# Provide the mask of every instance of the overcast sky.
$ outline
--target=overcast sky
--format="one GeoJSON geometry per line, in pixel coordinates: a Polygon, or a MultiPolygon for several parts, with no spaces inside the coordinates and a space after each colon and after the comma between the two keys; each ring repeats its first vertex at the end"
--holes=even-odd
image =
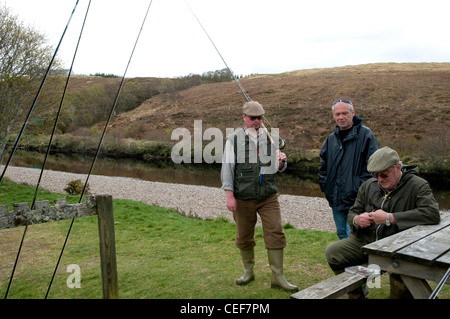
{"type": "MultiPolygon", "coordinates": [[[[186,4],[190,6],[212,39],[228,65],[236,75],[279,73],[303,69],[320,68],[381,62],[450,62],[450,43],[448,33],[450,29],[450,1],[446,0],[381,0],[375,1],[325,0],[321,1],[291,0],[153,0],[147,19],[127,73],[127,77],[172,77],[226,68],[224,63],[186,4]]],[[[124,72],[145,15],[150,0],[92,0],[87,20],[74,66],[74,73],[79,74],[110,73],[122,76],[124,72]]],[[[77,0],[0,0],[0,5],[8,7],[25,23],[47,35],[49,44],[56,48],[77,0]]],[[[69,69],[89,0],[80,0],[59,51],[59,57],[69,69]]]]}

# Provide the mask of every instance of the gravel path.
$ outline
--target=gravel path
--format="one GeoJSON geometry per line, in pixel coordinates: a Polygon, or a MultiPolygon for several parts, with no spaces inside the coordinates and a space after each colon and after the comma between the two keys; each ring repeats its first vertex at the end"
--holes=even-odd
{"type": "MultiPolygon", "coordinates": [[[[90,192],[95,195],[102,194],[109,194],[116,198],[135,200],[149,204],[172,208],[186,215],[191,215],[204,219],[209,218],[224,217],[231,221],[233,220],[231,212],[226,208],[224,191],[219,188],[202,186],[153,182],[132,178],[91,175],[89,180],[90,192]]],[[[283,223],[289,223],[298,229],[308,229],[334,232],[335,228],[331,210],[325,198],[287,195],[280,195],[279,199],[281,207],[283,223]]],[[[79,179],[84,182],[87,174],[76,174],[49,170],[45,170],[41,182],[40,187],[54,192],[65,193],[64,189],[69,181],[79,179]]],[[[5,176],[15,182],[35,186],[39,177],[40,169],[9,166],[5,176]]]]}

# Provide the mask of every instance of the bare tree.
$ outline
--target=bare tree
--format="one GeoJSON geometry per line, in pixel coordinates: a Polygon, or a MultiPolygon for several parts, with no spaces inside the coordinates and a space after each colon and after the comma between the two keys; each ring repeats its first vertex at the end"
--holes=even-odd
{"type": "Polygon", "coordinates": [[[31,102],[33,98],[31,93],[36,89],[36,85],[42,77],[50,62],[52,57],[52,51],[51,47],[47,46],[45,36],[25,25],[6,7],[0,7],[0,163],[3,157],[8,137],[13,123],[27,106],[31,106],[31,102]]]}

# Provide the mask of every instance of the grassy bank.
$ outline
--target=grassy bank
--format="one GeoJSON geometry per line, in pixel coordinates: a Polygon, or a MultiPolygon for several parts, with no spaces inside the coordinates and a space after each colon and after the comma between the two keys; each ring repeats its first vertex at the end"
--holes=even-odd
{"type": "MultiPolygon", "coordinates": [[[[172,210],[148,205],[135,201],[114,199],[116,241],[120,298],[177,299],[183,298],[204,299],[232,298],[237,299],[288,299],[291,293],[270,288],[270,271],[264,246],[261,227],[256,229],[256,280],[247,286],[236,286],[234,282],[242,270],[239,253],[234,243],[235,225],[224,219],[202,220],[185,217],[172,210]]],[[[80,218],[75,222],[48,298],[74,299],[78,298],[93,299],[102,298],[98,239],[97,216],[80,218]],[[81,270],[81,288],[68,288],[66,281],[71,274],[66,268],[71,264],[79,265],[81,270]]],[[[8,298],[44,298],[65,237],[67,233],[70,220],[29,226],[8,298]]],[[[326,262],[323,252],[326,246],[338,238],[332,233],[297,229],[285,224],[288,246],[285,250],[285,276],[293,283],[303,289],[333,275],[326,262]]],[[[24,227],[0,230],[0,294],[4,297],[24,227]]],[[[4,180],[0,186],[1,204],[8,204],[11,211],[13,203],[28,201],[33,197],[33,188],[4,180]]],[[[383,274],[381,288],[371,288],[369,298],[389,298],[388,278],[383,274]]],[[[38,200],[66,197],[69,203],[76,203],[79,197],[40,191],[38,200]]],[[[439,297],[450,298],[450,292],[446,287],[439,297]]]]}

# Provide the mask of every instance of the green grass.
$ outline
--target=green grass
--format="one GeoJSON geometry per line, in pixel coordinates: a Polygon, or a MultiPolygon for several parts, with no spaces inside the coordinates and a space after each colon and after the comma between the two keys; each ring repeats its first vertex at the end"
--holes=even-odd
{"type": "MultiPolygon", "coordinates": [[[[270,272],[261,228],[256,228],[255,272],[256,280],[246,286],[237,286],[234,280],[242,274],[242,266],[239,252],[235,245],[235,225],[223,218],[208,220],[189,218],[167,208],[151,206],[135,201],[114,199],[114,207],[117,261],[120,298],[177,299],[183,298],[202,299],[232,298],[237,299],[287,299],[292,293],[270,288],[270,272]]],[[[102,298],[97,216],[76,219],[48,298],[69,299],[83,298],[88,299],[102,298]],[[66,271],[69,264],[78,264],[81,270],[81,288],[68,288],[66,281],[72,273],[66,271]]],[[[71,221],[61,221],[29,226],[9,293],[7,298],[44,298],[71,221]]],[[[287,224],[285,228],[288,244],[285,250],[284,268],[286,279],[303,289],[333,275],[326,262],[324,252],[326,246],[338,238],[332,233],[296,229],[287,224]]],[[[0,297],[5,294],[24,227],[0,230],[0,297]]],[[[4,180],[0,186],[0,204],[9,204],[12,210],[12,203],[30,201],[35,193],[33,188],[4,180]]],[[[383,277],[381,288],[371,288],[369,298],[389,299],[389,282],[383,277]]],[[[38,200],[66,197],[69,203],[76,203],[79,197],[40,191],[38,200]]]]}

